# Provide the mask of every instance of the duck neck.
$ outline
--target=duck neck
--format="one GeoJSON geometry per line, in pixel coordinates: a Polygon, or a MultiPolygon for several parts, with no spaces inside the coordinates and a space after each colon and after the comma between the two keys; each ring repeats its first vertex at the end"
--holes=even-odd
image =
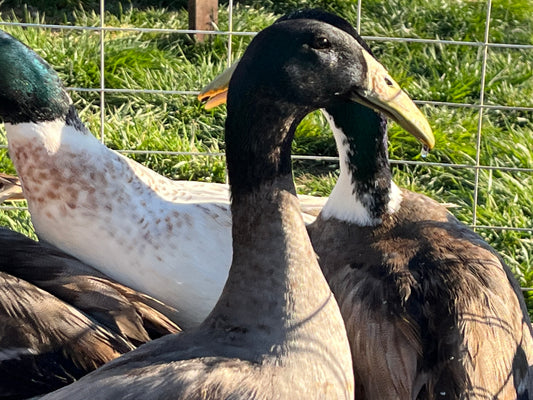
{"type": "Polygon", "coordinates": [[[245,333],[253,332],[254,344],[259,347],[261,343],[272,347],[272,340],[286,343],[286,336],[313,329],[319,330],[317,324],[324,324],[328,317],[335,318],[336,314],[331,311],[334,301],[328,286],[320,270],[300,213],[292,178],[290,148],[295,129],[305,113],[298,114],[288,105],[276,103],[259,107],[260,112],[234,115],[228,112],[226,127],[226,140],[229,176],[232,193],[232,212],[233,258],[227,282],[219,301],[205,323],[223,330],[245,333]],[[238,132],[248,132],[247,137],[240,136],[238,132]]]}
{"type": "Polygon", "coordinates": [[[259,191],[262,185],[284,177],[292,182],[291,145],[296,127],[305,114],[291,104],[260,99],[256,103],[254,109],[259,111],[257,115],[251,114],[247,107],[237,113],[228,113],[226,124],[226,141],[228,173],[231,188],[232,198],[238,202],[241,196],[259,191]],[[238,115],[233,118],[234,114],[238,115]]]}
{"type": "Polygon", "coordinates": [[[363,226],[378,225],[386,214],[395,212],[401,201],[401,194],[399,188],[392,182],[387,150],[386,120],[383,115],[356,103],[352,103],[334,106],[323,111],[333,131],[339,154],[340,171],[339,178],[322,212],[322,218],[334,218],[363,226]]]}

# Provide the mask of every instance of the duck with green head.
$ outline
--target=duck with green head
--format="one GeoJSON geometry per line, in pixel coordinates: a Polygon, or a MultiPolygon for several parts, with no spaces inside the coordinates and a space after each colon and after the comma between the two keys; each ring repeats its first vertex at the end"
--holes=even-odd
{"type": "MultiPolygon", "coordinates": [[[[163,303],[111,279],[83,262],[53,246],[37,242],[6,228],[0,229],[0,399],[21,399],[44,394],[68,384],[113,359],[152,339],[171,333],[179,332],[180,328],[163,314],[172,315],[177,311],[163,303]]],[[[28,137],[41,135],[48,123],[62,114],[63,133],[71,127],[81,136],[93,138],[79,121],[67,95],[54,71],[30,49],[10,35],[0,31],[0,87],[0,114],[11,132],[25,125],[29,130],[28,137]]],[[[21,198],[20,182],[17,177],[0,174],[1,200],[21,198]]],[[[31,157],[31,146],[15,146],[18,156],[31,157]]],[[[43,147],[53,154],[53,147],[43,147]]],[[[44,184],[42,190],[52,190],[44,184]]],[[[40,171],[36,170],[31,173],[39,175],[40,171]]],[[[48,171],[49,176],[58,171],[48,171]]],[[[45,141],[45,145],[51,145],[51,141],[45,141]]]]}
{"type": "MultiPolygon", "coordinates": [[[[171,180],[108,148],[93,136],[82,122],[57,73],[35,52],[8,34],[0,31],[0,116],[5,124],[10,155],[19,176],[35,230],[40,240],[51,244],[97,269],[108,276],[134,289],[150,295],[171,306],[175,311],[170,317],[175,323],[186,328],[198,325],[210,312],[221,293],[231,261],[231,220],[228,185],[213,183],[171,180]]],[[[313,220],[325,199],[302,196],[300,200],[307,221],[313,220]]]]}

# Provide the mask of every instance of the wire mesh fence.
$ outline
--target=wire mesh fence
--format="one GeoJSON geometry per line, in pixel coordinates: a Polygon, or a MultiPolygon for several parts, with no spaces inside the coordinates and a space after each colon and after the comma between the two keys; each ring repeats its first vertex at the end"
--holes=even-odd
{"type": "MultiPolygon", "coordinates": [[[[481,156],[484,144],[486,125],[491,122],[486,113],[497,112],[522,112],[529,116],[533,111],[533,103],[525,104],[495,104],[491,101],[487,101],[487,68],[491,62],[489,51],[498,51],[533,52],[533,45],[529,43],[508,43],[491,40],[491,13],[493,5],[491,0],[485,1],[484,32],[482,40],[443,40],[438,38],[437,34],[432,38],[384,36],[370,32],[361,31],[365,0],[353,1],[357,10],[357,19],[352,21],[365,39],[370,43],[415,44],[438,46],[465,46],[480,51],[480,86],[479,95],[474,101],[466,102],[443,101],[439,99],[415,100],[418,104],[430,107],[444,107],[460,109],[472,109],[477,111],[477,123],[475,137],[475,153],[471,162],[434,162],[421,160],[391,159],[393,166],[423,166],[429,168],[442,168],[446,170],[463,169],[472,171],[471,210],[472,219],[467,222],[475,229],[491,231],[515,231],[525,233],[522,237],[531,248],[533,226],[516,226],[510,222],[494,224],[479,223],[478,215],[480,188],[480,172],[504,171],[524,175],[531,179],[533,172],[531,165],[519,166],[508,166],[496,161],[483,162],[481,156]]],[[[106,141],[105,106],[108,96],[115,94],[153,94],[169,96],[184,96],[193,97],[197,95],[199,87],[191,87],[186,90],[139,88],[141,89],[106,87],[106,37],[127,32],[134,32],[140,34],[158,34],[187,35],[197,33],[226,37],[227,66],[233,62],[233,38],[240,36],[252,36],[258,33],[251,29],[235,28],[233,23],[234,5],[233,0],[224,5],[227,9],[228,19],[225,29],[206,30],[172,29],[157,27],[119,26],[106,19],[105,14],[106,5],[104,0],[100,0],[99,26],[51,24],[41,23],[24,23],[9,21],[0,21],[0,27],[21,26],[30,29],[48,29],[57,34],[70,30],[91,31],[99,36],[99,56],[100,78],[99,87],[69,87],[68,91],[80,93],[98,93],[100,112],[99,137],[102,142],[106,141]]],[[[137,150],[125,146],[117,150],[125,154],[135,154],[184,155],[196,157],[222,157],[224,152],[187,151],[161,150],[137,150]]],[[[313,154],[294,155],[295,160],[314,160],[336,163],[338,158],[313,154]]],[[[4,205],[0,208],[6,210],[17,208],[10,205],[4,205]]]]}

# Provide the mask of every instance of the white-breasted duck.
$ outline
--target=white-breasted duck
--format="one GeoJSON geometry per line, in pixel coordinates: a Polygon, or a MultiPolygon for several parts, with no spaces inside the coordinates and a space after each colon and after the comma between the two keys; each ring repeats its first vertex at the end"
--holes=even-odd
{"type": "Polygon", "coordinates": [[[152,307],[157,301],[109,279],[97,271],[57,249],[34,241],[20,234],[5,228],[0,228],[0,399],[23,399],[48,393],[72,382],[100,366],[148,341],[170,333],[180,332],[179,328],[152,307]]]}
{"type": "Polygon", "coordinates": [[[368,78],[367,54],[351,36],[331,25],[311,20],[279,22],[262,31],[252,40],[241,61],[230,84],[225,134],[228,172],[232,195],[232,220],[233,258],[227,282],[220,298],[210,315],[199,327],[153,341],[88,375],[71,385],[49,395],[44,399],[121,398],[141,396],[145,399],[167,398],[184,399],[200,398],[209,399],[353,399],[353,377],[350,352],[341,315],[318,264],[301,216],[292,178],[290,150],[296,126],[306,114],[317,108],[326,107],[340,98],[353,101],[366,94],[373,80],[368,78]]]}
{"type": "MultiPolygon", "coordinates": [[[[339,303],[352,349],[357,399],[386,399],[531,398],[533,351],[531,324],[519,286],[507,265],[485,241],[450,214],[446,208],[426,196],[399,188],[392,182],[387,150],[386,120],[383,115],[358,104],[339,102],[323,110],[335,135],[340,158],[340,173],[338,181],[317,220],[307,227],[322,269],[339,303]]],[[[339,17],[314,11],[295,13],[289,18],[311,18],[332,24],[352,35],[365,49],[370,50],[351,25],[339,17]]],[[[223,73],[202,97],[216,96],[214,106],[224,101],[224,90],[230,71],[223,73]]],[[[416,136],[430,149],[434,140],[430,131],[416,136]]],[[[390,115],[391,109],[378,109],[390,115]]]]}
{"type": "MultiPolygon", "coordinates": [[[[9,152],[21,180],[33,224],[39,238],[78,258],[119,282],[156,298],[178,310],[170,318],[184,328],[198,325],[213,307],[221,293],[231,261],[231,222],[228,186],[221,184],[170,180],[104,146],[88,131],[79,118],[58,76],[48,64],[32,50],[9,35],[0,31],[0,116],[4,121],[7,133],[9,152]]],[[[302,207],[311,211],[306,220],[313,220],[326,199],[302,196],[302,207]]]]}

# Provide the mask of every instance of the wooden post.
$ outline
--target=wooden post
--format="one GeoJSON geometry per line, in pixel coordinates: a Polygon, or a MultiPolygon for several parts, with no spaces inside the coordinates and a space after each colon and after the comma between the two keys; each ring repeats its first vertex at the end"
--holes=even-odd
{"type": "MultiPolygon", "coordinates": [[[[214,24],[218,24],[218,0],[188,0],[189,29],[196,30],[214,30],[214,24]]],[[[202,33],[198,33],[193,35],[196,40],[200,42],[204,41],[206,35],[202,33]]]]}

